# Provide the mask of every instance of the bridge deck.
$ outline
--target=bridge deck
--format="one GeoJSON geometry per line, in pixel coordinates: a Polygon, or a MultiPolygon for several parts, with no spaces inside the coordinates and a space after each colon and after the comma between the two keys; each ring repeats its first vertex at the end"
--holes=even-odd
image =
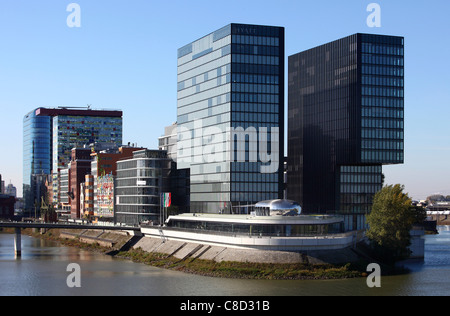
{"type": "Polygon", "coordinates": [[[78,229],[101,230],[126,231],[140,231],[140,227],[124,226],[108,226],[87,224],[65,223],[39,223],[33,222],[29,223],[23,222],[0,222],[0,228],[19,228],[23,229],[30,228],[35,228],[42,229],[40,228],[55,229],[78,229]]]}

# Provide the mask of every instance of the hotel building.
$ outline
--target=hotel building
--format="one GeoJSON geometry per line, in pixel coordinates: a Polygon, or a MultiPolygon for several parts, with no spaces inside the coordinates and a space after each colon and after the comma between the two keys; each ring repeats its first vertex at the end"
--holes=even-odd
{"type": "Polygon", "coordinates": [[[213,213],[249,212],[248,206],[262,200],[281,198],[283,193],[284,115],[284,28],[279,27],[237,24],[230,24],[183,47],[178,50],[178,65],[177,130],[178,137],[177,150],[177,169],[190,169],[190,212],[213,213]]]}
{"type": "Polygon", "coordinates": [[[374,194],[382,188],[383,182],[382,166],[388,164],[401,164],[404,160],[404,37],[363,34],[356,34],[294,55],[289,57],[288,120],[288,198],[300,202],[305,212],[330,212],[346,214],[346,229],[355,229],[364,227],[364,214],[370,212],[374,194]]]}

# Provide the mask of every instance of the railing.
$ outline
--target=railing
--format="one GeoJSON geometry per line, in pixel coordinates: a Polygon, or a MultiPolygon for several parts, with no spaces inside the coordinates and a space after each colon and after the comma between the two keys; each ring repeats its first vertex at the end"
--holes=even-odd
{"type": "Polygon", "coordinates": [[[98,225],[90,223],[70,222],[47,223],[41,222],[19,222],[15,221],[3,222],[0,221],[0,227],[8,228],[56,228],[79,229],[92,229],[115,230],[140,230],[140,227],[131,226],[115,225],[98,225]]]}
{"type": "MultiPolygon", "coordinates": [[[[164,226],[163,230],[202,234],[206,234],[219,236],[238,237],[263,238],[270,238],[285,237],[292,238],[305,237],[309,238],[318,237],[326,239],[327,238],[331,239],[336,238],[343,238],[352,236],[356,234],[356,232],[334,233],[320,233],[298,234],[291,234],[287,237],[286,234],[275,234],[254,232],[250,233],[235,231],[237,232],[225,231],[218,231],[199,229],[182,228],[174,227],[170,227],[164,226]]],[[[141,228],[152,228],[160,230],[161,226],[142,225],[141,228]]]]}

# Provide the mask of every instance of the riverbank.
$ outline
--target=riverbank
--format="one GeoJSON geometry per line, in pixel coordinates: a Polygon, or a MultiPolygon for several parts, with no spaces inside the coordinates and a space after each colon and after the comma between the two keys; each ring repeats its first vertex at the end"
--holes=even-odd
{"type": "Polygon", "coordinates": [[[367,276],[365,270],[369,261],[362,256],[357,255],[349,249],[333,252],[325,252],[329,255],[317,253],[306,254],[230,249],[224,249],[220,251],[207,246],[207,251],[189,244],[192,250],[188,253],[189,247],[185,244],[181,247],[167,241],[157,240],[152,238],[131,236],[125,233],[112,232],[76,231],[51,229],[45,232],[27,230],[22,232],[33,237],[56,241],[65,246],[76,247],[138,262],[157,267],[199,275],[224,278],[247,279],[305,280],[343,279],[363,277],[367,276]],[[160,245],[151,249],[147,248],[149,244],[160,245]],[[182,247],[186,253],[182,254],[182,247]]]}

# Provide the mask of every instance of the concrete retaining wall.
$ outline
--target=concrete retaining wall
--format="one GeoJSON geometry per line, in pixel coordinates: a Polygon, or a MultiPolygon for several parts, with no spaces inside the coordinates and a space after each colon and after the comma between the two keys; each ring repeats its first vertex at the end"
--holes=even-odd
{"type": "MultiPolygon", "coordinates": [[[[220,262],[224,261],[245,262],[268,263],[344,263],[356,261],[360,258],[348,247],[345,247],[341,244],[339,249],[330,249],[324,250],[317,246],[317,239],[309,240],[309,244],[315,246],[308,249],[304,248],[300,251],[287,247],[291,251],[281,250],[286,248],[282,242],[282,248],[274,248],[278,250],[267,249],[267,240],[260,238],[249,238],[256,241],[251,245],[258,245],[264,247],[249,247],[245,244],[235,245],[228,245],[216,243],[194,241],[186,240],[186,237],[182,240],[175,238],[165,230],[163,238],[157,228],[151,232],[145,229],[144,236],[132,247],[135,249],[141,249],[147,252],[161,253],[183,260],[187,258],[209,260],[220,262]]],[[[348,244],[352,244],[352,238],[345,239],[348,244]]]]}

